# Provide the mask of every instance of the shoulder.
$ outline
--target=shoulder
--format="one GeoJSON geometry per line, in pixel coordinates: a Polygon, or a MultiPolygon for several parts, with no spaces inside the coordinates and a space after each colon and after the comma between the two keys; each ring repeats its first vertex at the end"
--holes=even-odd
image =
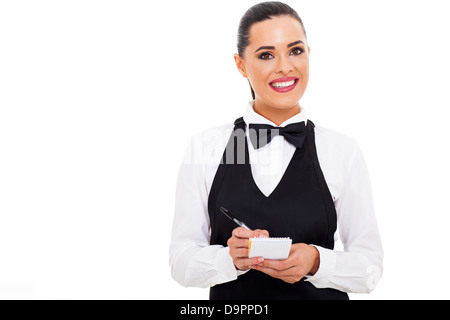
{"type": "Polygon", "coordinates": [[[317,155],[323,174],[334,199],[339,198],[342,191],[355,163],[360,161],[361,155],[358,142],[354,139],[336,131],[320,126],[315,125],[315,135],[317,155]]]}
{"type": "Polygon", "coordinates": [[[230,136],[234,127],[233,121],[217,126],[208,128],[194,134],[189,138],[187,151],[185,159],[199,163],[207,164],[210,163],[219,163],[230,136]]]}
{"type": "Polygon", "coordinates": [[[357,141],[353,138],[331,129],[323,127],[319,125],[315,125],[315,133],[316,145],[317,151],[329,158],[339,159],[346,162],[350,161],[355,155],[358,150],[359,146],[357,141]]]}

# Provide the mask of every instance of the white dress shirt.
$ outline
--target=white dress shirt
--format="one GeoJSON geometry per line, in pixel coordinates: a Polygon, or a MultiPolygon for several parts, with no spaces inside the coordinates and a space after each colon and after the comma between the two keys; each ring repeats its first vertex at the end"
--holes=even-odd
{"type": "MultiPolygon", "coordinates": [[[[334,237],[336,241],[341,240],[343,251],[332,250],[317,246],[320,256],[320,266],[315,275],[306,277],[316,288],[333,288],[346,292],[371,292],[381,276],[383,255],[382,248],[373,207],[371,187],[365,162],[357,143],[352,139],[316,124],[315,129],[316,148],[320,165],[334,202],[337,214],[338,229],[334,237]]],[[[246,271],[236,270],[228,248],[220,245],[210,245],[210,223],[207,206],[209,193],[220,161],[234,126],[232,122],[223,126],[206,130],[192,137],[189,144],[179,171],[177,184],[175,209],[170,250],[170,262],[172,277],[183,286],[208,287],[234,280],[246,271]]],[[[270,143],[259,149],[255,149],[250,142],[248,144],[252,175],[259,189],[268,197],[280,181],[295,151],[295,147],[286,141],[283,136],[275,136],[270,143]]],[[[244,118],[246,125],[252,123],[275,124],[255,112],[251,101],[248,106],[244,118]]],[[[293,122],[307,121],[305,111],[302,106],[300,112],[279,126],[285,126],[293,122]]]]}

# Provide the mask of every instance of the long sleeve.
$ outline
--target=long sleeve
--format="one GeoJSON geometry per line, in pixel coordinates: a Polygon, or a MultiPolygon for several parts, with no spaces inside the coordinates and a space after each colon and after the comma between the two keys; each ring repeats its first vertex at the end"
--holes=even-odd
{"type": "MultiPolygon", "coordinates": [[[[360,293],[372,291],[381,276],[383,268],[383,252],[374,211],[371,186],[369,176],[361,150],[355,141],[329,129],[315,126],[318,159],[335,204],[337,215],[338,231],[335,235],[335,241],[338,233],[344,250],[332,250],[316,246],[320,255],[320,266],[315,275],[306,277],[308,281],[318,288],[334,288],[345,292],[360,293]]],[[[233,128],[233,124],[228,124],[221,127],[212,128],[192,137],[178,174],[171,244],[169,252],[172,277],[183,286],[208,287],[235,280],[244,272],[236,270],[227,246],[210,245],[210,221],[208,211],[208,196],[222,155],[233,128]]],[[[295,151],[295,147],[285,141],[284,137],[276,136],[267,147],[258,149],[248,148],[253,178],[259,189],[266,195],[270,194],[279,183],[295,151]]],[[[268,120],[255,113],[250,103],[244,117],[245,123],[264,123],[268,120]]],[[[307,120],[303,111],[282,125],[307,120]]]]}
{"type": "Polygon", "coordinates": [[[197,137],[192,138],[179,171],[177,182],[174,219],[173,223],[171,244],[169,252],[172,277],[182,286],[209,287],[219,283],[235,280],[238,274],[226,247],[215,245],[209,245],[209,219],[207,207],[208,189],[205,179],[205,164],[203,160],[201,139],[197,137]]]}
{"type": "Polygon", "coordinates": [[[309,281],[319,288],[334,288],[345,292],[362,293],[368,293],[373,290],[381,276],[383,267],[383,252],[374,211],[370,181],[365,162],[360,149],[355,142],[353,150],[353,155],[349,164],[348,174],[344,182],[343,187],[335,204],[338,217],[338,228],[344,251],[338,251],[317,247],[320,254],[320,266],[318,272],[313,276],[307,277],[309,281]]]}

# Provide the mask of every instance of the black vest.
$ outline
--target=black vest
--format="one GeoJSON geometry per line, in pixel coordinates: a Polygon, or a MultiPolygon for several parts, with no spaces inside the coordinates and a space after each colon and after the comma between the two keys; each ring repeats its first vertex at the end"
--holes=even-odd
{"type": "MultiPolygon", "coordinates": [[[[211,237],[210,244],[227,246],[227,242],[237,225],[223,214],[219,209],[222,206],[228,209],[240,220],[253,229],[267,229],[271,237],[290,237],[293,243],[313,244],[326,248],[333,249],[337,218],[333,201],[319,164],[315,145],[314,124],[308,120],[306,138],[302,148],[297,148],[280,182],[271,194],[267,197],[258,188],[252,176],[248,153],[248,144],[245,134],[246,125],[242,118],[235,120],[235,126],[214,179],[208,201],[208,208],[211,226],[211,237]]],[[[293,300],[308,299],[349,299],[346,293],[333,289],[319,289],[303,279],[295,284],[290,284],[255,270],[250,270],[233,281],[217,285],[210,289],[210,299],[234,299],[257,300],[272,299],[293,300]]]]}

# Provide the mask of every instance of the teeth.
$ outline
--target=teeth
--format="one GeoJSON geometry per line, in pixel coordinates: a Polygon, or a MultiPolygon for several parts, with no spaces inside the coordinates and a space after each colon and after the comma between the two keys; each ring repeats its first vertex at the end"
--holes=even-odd
{"type": "Polygon", "coordinates": [[[295,80],[291,80],[293,81],[285,82],[276,82],[271,84],[273,87],[278,88],[283,88],[291,86],[295,83],[295,80]]]}

